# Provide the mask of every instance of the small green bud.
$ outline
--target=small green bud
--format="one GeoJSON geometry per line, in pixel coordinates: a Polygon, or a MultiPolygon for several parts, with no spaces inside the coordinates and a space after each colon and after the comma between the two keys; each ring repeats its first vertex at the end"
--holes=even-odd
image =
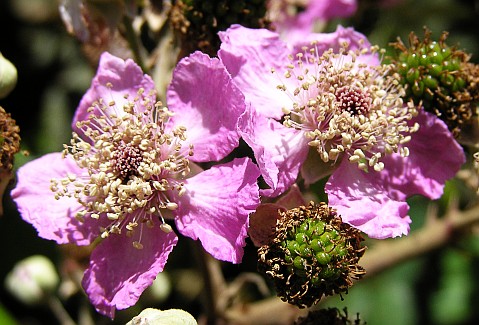
{"type": "Polygon", "coordinates": [[[322,252],[323,250],[322,244],[320,240],[321,239],[315,238],[311,240],[310,245],[312,249],[316,252],[322,252]]]}
{"type": "Polygon", "coordinates": [[[324,265],[328,264],[331,260],[331,255],[324,252],[324,251],[316,253],[316,257],[317,261],[321,264],[324,265]]]}
{"type": "Polygon", "coordinates": [[[294,253],[294,252],[298,252],[300,248],[300,244],[296,241],[291,240],[289,241],[288,242],[287,247],[289,251],[289,252],[294,253]]]}
{"type": "Polygon", "coordinates": [[[419,75],[420,75],[418,70],[414,68],[410,68],[406,74],[406,81],[410,84],[414,83],[417,79],[418,81],[419,75]]]}
{"type": "Polygon", "coordinates": [[[424,92],[424,83],[421,81],[416,81],[411,87],[413,95],[417,97],[422,97],[422,96],[424,92]]]}
{"type": "Polygon", "coordinates": [[[441,65],[433,63],[428,66],[428,67],[431,76],[436,77],[440,76],[443,70],[441,65]]]}
{"type": "Polygon", "coordinates": [[[59,277],[52,262],[46,257],[39,255],[35,255],[25,259],[16,264],[11,272],[6,276],[5,285],[8,291],[19,300],[28,305],[33,305],[42,303],[47,295],[53,293],[56,289],[59,283],[59,277]]]}
{"type": "Polygon", "coordinates": [[[16,85],[17,81],[17,71],[14,65],[8,60],[0,53],[0,99],[5,97],[13,90],[16,85]]]}
{"type": "Polygon", "coordinates": [[[424,86],[430,89],[435,89],[437,88],[439,84],[438,80],[431,75],[428,75],[424,80],[424,86]]]}

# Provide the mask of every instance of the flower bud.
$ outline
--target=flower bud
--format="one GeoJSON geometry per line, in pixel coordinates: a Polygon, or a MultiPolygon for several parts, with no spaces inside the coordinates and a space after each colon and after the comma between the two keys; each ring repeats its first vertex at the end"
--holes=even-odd
{"type": "Polygon", "coordinates": [[[8,60],[0,53],[0,99],[6,97],[14,88],[17,82],[17,71],[14,65],[8,60]]]}
{"type": "Polygon", "coordinates": [[[178,309],[171,309],[162,311],[157,309],[147,308],[141,312],[138,316],[136,316],[129,322],[125,325],[197,325],[196,320],[188,312],[178,309]]]}
{"type": "Polygon", "coordinates": [[[479,89],[477,85],[479,81],[479,66],[469,62],[470,55],[446,44],[447,32],[443,33],[438,41],[432,41],[431,36],[431,31],[425,29],[425,35],[422,41],[412,32],[409,37],[409,46],[405,45],[400,39],[392,45],[396,48],[397,52],[393,58],[394,70],[401,76],[402,84],[405,85],[407,99],[412,99],[416,105],[422,105],[424,109],[436,115],[446,123],[453,134],[457,137],[465,124],[469,122],[476,113],[476,106],[479,101],[479,89]]]}
{"type": "Polygon", "coordinates": [[[156,277],[151,286],[147,290],[147,295],[142,299],[147,299],[146,297],[156,302],[156,303],[165,301],[170,295],[172,290],[172,286],[171,281],[166,273],[167,272],[160,272],[156,277]]]}
{"type": "Polygon", "coordinates": [[[59,278],[54,266],[48,258],[40,255],[34,255],[23,260],[16,264],[12,271],[6,276],[5,285],[11,294],[24,303],[30,305],[39,304],[43,302],[46,295],[53,292],[57,287],[59,283],[59,278]]]}
{"type": "Polygon", "coordinates": [[[329,295],[346,292],[353,283],[351,279],[360,279],[365,272],[363,268],[357,264],[366,249],[359,244],[363,239],[358,230],[343,222],[334,210],[324,203],[316,205],[311,201],[308,207],[302,206],[280,213],[280,218],[277,222],[274,237],[269,244],[263,246],[258,250],[259,258],[259,270],[263,271],[273,281],[276,290],[281,299],[302,308],[311,306],[319,301],[323,295],[329,295]]]}

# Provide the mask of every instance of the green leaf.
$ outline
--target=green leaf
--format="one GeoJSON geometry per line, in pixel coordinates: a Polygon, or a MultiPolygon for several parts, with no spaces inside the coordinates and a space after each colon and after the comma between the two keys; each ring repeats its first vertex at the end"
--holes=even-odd
{"type": "Polygon", "coordinates": [[[17,325],[18,323],[16,321],[4,307],[4,306],[0,304],[0,324],[5,325],[17,325]]]}

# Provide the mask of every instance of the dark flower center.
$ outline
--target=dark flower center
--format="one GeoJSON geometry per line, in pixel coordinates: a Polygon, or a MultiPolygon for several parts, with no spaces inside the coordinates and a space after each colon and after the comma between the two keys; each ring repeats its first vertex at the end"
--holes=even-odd
{"type": "Polygon", "coordinates": [[[337,90],[335,95],[341,109],[349,111],[353,115],[358,115],[365,114],[368,112],[372,102],[370,95],[357,87],[351,87],[343,86],[337,90]]]}
{"type": "Polygon", "coordinates": [[[118,175],[118,177],[124,181],[128,179],[131,175],[138,175],[138,168],[143,159],[142,152],[137,146],[127,143],[121,142],[117,147],[113,154],[113,158],[111,162],[113,171],[118,175]]]}

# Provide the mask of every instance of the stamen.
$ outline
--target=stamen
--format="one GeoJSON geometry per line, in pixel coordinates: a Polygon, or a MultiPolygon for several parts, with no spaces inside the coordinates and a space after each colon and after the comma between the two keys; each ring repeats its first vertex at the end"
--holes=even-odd
{"type": "Polygon", "coordinates": [[[283,107],[284,116],[283,125],[301,131],[308,140],[309,146],[315,147],[321,159],[325,162],[335,163],[344,155],[359,168],[367,171],[370,167],[377,171],[383,170],[384,165],[380,160],[387,154],[395,152],[407,157],[408,150],[405,145],[410,139],[410,134],[417,131],[417,126],[409,126],[407,121],[417,114],[415,106],[403,103],[404,90],[398,81],[398,76],[390,73],[390,67],[386,65],[371,66],[358,62],[361,55],[379,52],[377,47],[355,51],[347,50],[347,44],[336,53],[331,49],[320,55],[314,42],[310,49],[304,48],[287,67],[284,78],[298,81],[291,89],[287,88],[281,74],[276,74],[280,82],[278,89],[285,91],[291,99],[290,106],[283,107]]]}
{"type": "Polygon", "coordinates": [[[184,195],[185,189],[181,181],[190,173],[189,157],[193,155],[193,145],[183,146],[188,134],[185,126],[177,126],[171,129],[166,129],[167,122],[173,114],[159,102],[153,105],[140,88],[137,97],[127,103],[120,109],[113,100],[100,99],[92,105],[90,118],[77,123],[80,134],[73,133],[70,145],[64,145],[63,156],[70,155],[84,172],[80,175],[69,174],[59,180],[52,180],[51,189],[57,199],[64,197],[74,197],[84,208],[75,215],[80,220],[89,217],[96,220],[109,220],[109,225],[101,230],[101,237],[105,238],[112,234],[119,234],[124,230],[131,238],[138,229],[140,237],[131,242],[136,249],[142,249],[141,238],[143,226],[150,227],[154,226],[152,218],[160,218],[160,229],[166,233],[172,232],[171,227],[165,223],[161,210],[170,211],[177,209],[179,205],[172,199],[177,195],[184,195]]]}

